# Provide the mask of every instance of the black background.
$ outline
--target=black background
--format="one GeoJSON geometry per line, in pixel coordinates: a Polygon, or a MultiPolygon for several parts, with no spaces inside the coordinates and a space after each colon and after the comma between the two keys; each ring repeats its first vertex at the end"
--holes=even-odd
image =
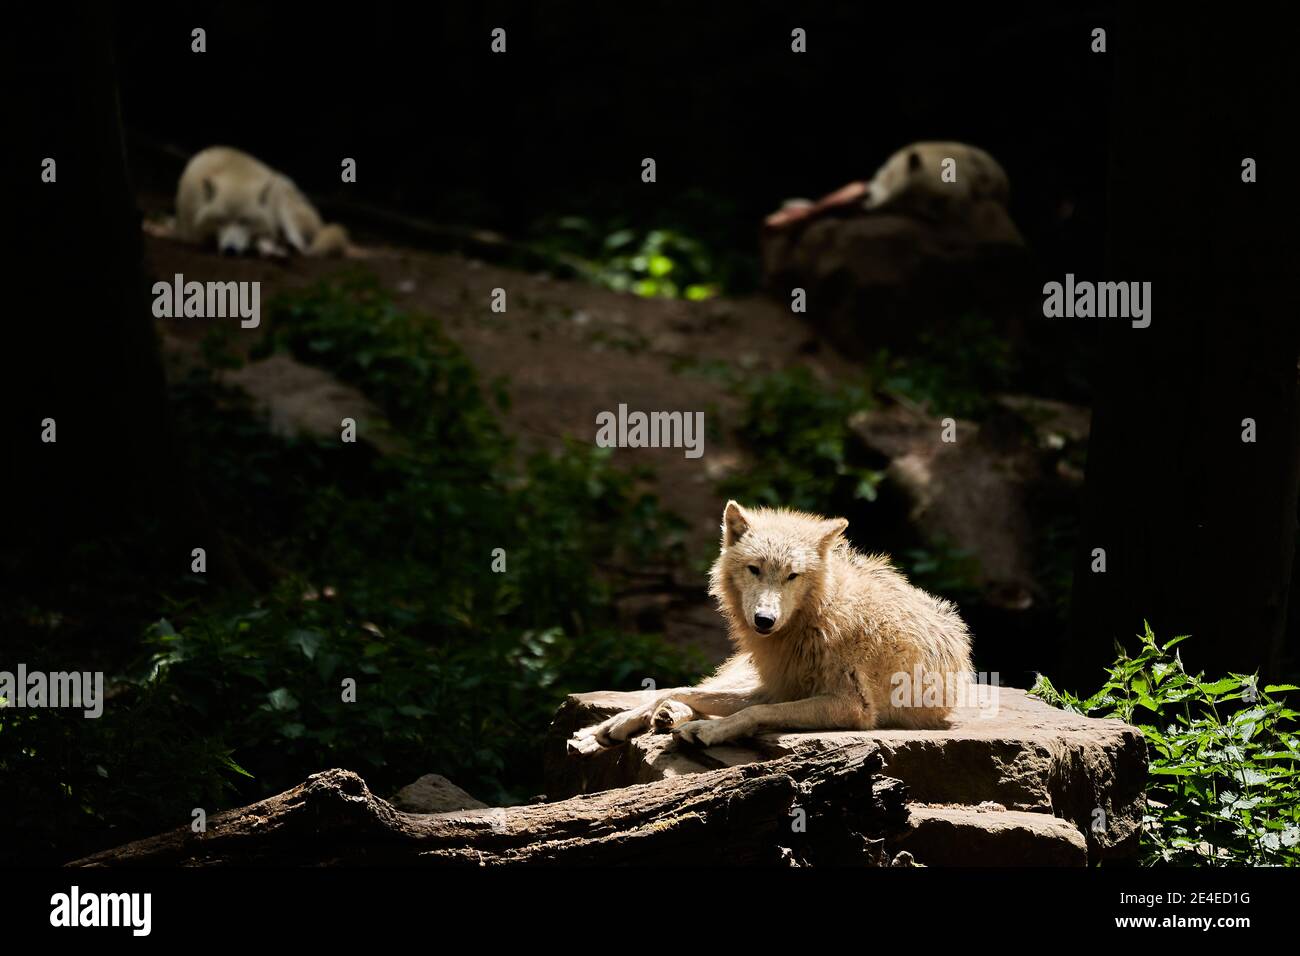
{"type": "Polygon", "coordinates": [[[242,148],[291,173],[309,193],[338,193],[340,158],[356,158],[359,176],[348,195],[448,222],[523,232],[543,214],[569,211],[692,224],[718,242],[752,249],[761,216],[790,196],[819,196],[852,179],[867,178],[890,152],[915,139],[953,139],[982,145],[1004,164],[1012,181],[1012,213],[1048,271],[1087,271],[1101,262],[1112,59],[1090,52],[1091,30],[1112,23],[1109,4],[1000,4],[994,12],[984,5],[736,2],[400,4],[379,0],[348,8],[250,3],[122,4],[118,20],[122,100],[134,173],[144,186],[171,192],[175,166],[150,167],[151,145],[163,142],[187,154],[218,142],[242,148]],[[640,184],[641,159],[656,158],[659,183],[650,191],[640,184]],[[806,29],[808,53],[791,53],[791,29],[806,29]],[[491,30],[507,30],[507,54],[491,53],[491,30]],[[193,27],[207,30],[207,53],[190,52],[193,27]]]}

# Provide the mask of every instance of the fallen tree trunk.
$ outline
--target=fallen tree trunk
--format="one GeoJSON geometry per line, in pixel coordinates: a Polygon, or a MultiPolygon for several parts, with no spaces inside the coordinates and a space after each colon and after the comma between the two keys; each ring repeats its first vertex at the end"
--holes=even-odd
{"type": "Polygon", "coordinates": [[[793,757],[673,778],[549,803],[424,815],[403,813],[372,794],[358,774],[338,769],[315,774],[299,786],[261,802],[212,817],[206,834],[180,829],[101,852],[69,864],[76,867],[131,865],[492,865],[529,863],[579,865],[658,864],[884,864],[883,839],[906,826],[905,788],[898,780],[877,776],[883,761],[875,744],[858,744],[805,757],[793,757]]]}

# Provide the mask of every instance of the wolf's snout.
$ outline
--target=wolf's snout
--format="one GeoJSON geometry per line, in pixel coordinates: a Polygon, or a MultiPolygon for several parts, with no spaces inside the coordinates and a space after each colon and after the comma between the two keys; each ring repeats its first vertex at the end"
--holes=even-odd
{"type": "Polygon", "coordinates": [[[762,612],[757,612],[754,617],[754,625],[756,630],[761,634],[765,634],[770,632],[776,624],[776,618],[762,612]]]}

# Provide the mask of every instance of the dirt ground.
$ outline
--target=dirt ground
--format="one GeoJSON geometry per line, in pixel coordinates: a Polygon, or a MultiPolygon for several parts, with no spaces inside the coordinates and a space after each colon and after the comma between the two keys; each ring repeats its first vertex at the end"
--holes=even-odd
{"type": "MultiPolygon", "coordinates": [[[[382,245],[366,245],[363,258],[340,260],[223,259],[146,230],[146,256],[151,275],[166,279],[179,272],[188,280],[261,280],[263,301],[282,289],[304,286],[342,271],[364,268],[374,273],[399,304],[413,312],[436,317],[476,364],[484,383],[503,376],[511,402],[503,422],[525,451],[558,446],[566,436],[594,442],[597,413],[626,404],[629,410],[704,412],[707,436],[702,457],[688,460],[681,449],[617,449],[614,461],[622,466],[653,468],[653,492],[687,522],[686,541],[691,566],[674,570],[671,583],[662,592],[636,595],[619,608],[637,630],[662,630],[669,640],[698,647],[712,660],[721,660],[730,649],[720,619],[707,596],[700,564],[716,547],[722,502],[715,488],[720,477],[746,466],[736,400],[717,377],[699,372],[700,366],[716,362],[757,374],[803,364],[824,380],[850,375],[853,369],[795,315],[778,302],[758,297],[697,302],[647,299],[541,274],[530,274],[460,256],[382,245]],[[507,311],[494,314],[489,306],[495,288],[506,290],[507,311]]],[[[174,320],[159,320],[166,355],[200,340],[209,328],[204,319],[187,328],[174,320]]],[[[248,345],[261,333],[248,330],[248,345]]]]}

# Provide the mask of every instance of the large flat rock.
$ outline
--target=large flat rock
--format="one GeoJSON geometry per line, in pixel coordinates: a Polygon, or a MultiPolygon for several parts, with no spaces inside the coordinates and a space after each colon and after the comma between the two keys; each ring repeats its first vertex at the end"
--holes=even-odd
{"type": "MultiPolygon", "coordinates": [[[[956,710],[947,730],[888,729],[866,732],[771,733],[709,750],[679,747],[670,734],[643,735],[620,747],[585,755],[567,753],[565,743],[572,733],[611,714],[647,702],[655,692],[599,692],[570,696],[560,708],[551,728],[546,751],[547,793],[553,799],[783,756],[805,754],[860,741],[876,741],[886,759],[885,774],[903,780],[914,803],[966,807],[997,805],[1007,812],[1051,815],[1071,824],[1085,840],[1088,862],[1132,856],[1136,852],[1144,805],[1146,758],[1145,742],[1138,729],[1117,721],[1083,717],[1050,707],[1019,689],[983,687],[979,706],[956,710]]],[[[1016,817],[1001,828],[1008,834],[1024,832],[1016,817]]]]}
{"type": "Polygon", "coordinates": [[[1018,230],[1000,202],[987,201],[976,204],[972,217],[963,221],[932,222],[911,216],[882,211],[850,216],[813,217],[789,229],[764,230],[759,251],[766,289],[786,303],[794,287],[805,289],[811,304],[806,317],[847,356],[866,357],[882,344],[892,348],[910,343],[921,329],[930,329],[971,308],[993,315],[1014,314],[1026,305],[1023,293],[1030,261],[1018,230]]]}

